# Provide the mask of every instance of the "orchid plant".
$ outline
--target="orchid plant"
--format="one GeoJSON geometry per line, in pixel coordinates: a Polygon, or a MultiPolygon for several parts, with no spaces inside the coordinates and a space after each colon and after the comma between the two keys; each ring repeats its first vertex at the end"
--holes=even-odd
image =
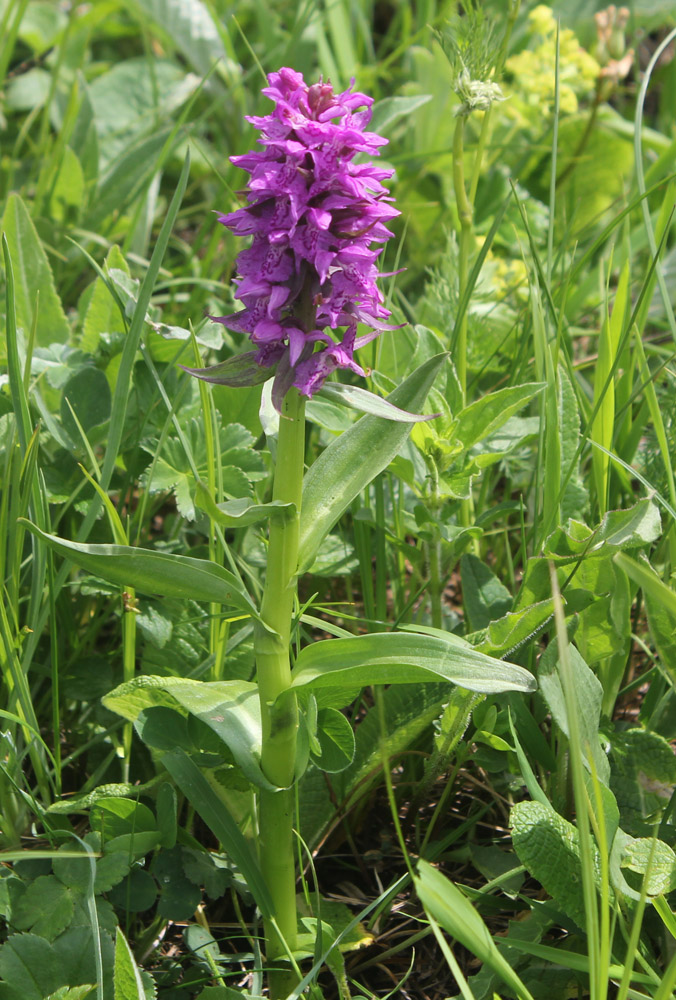
{"type": "MultiPolygon", "coordinates": [[[[257,522],[268,523],[266,579],[260,606],[253,600],[238,574],[213,562],[121,544],[95,545],[69,541],[32,529],[73,562],[129,591],[191,598],[234,609],[254,620],[256,678],[203,681],[171,677],[135,677],[107,696],[104,704],[134,722],[174,781],[217,836],[246,880],[264,920],[269,995],[275,1000],[303,991],[298,961],[307,953],[297,938],[297,784],[309,767],[323,767],[327,734],[351,728],[341,712],[361,686],[395,683],[409,684],[442,680],[480,693],[534,689],[530,672],[481,652],[460,637],[436,628],[379,625],[378,632],[312,641],[298,651],[298,578],[310,570],[324,539],[352,502],[394,459],[415,422],[435,419],[419,414],[437,374],[449,361],[445,354],[430,358],[384,400],[362,387],[329,380],[340,369],[362,379],[367,373],[355,354],[389,326],[376,262],[391,234],[386,224],[397,215],[385,184],[393,172],[371,162],[387,140],[368,130],[373,100],[352,87],[339,94],[324,80],[310,86],[291,68],[272,73],[263,93],[275,103],[271,114],[249,119],[260,132],[260,149],[232,159],[250,175],[245,205],[219,219],[231,231],[252,241],[238,256],[236,297],[244,308],[217,321],[250,337],[253,350],[206,369],[187,369],[203,381],[239,386],[271,381],[271,400],[280,414],[272,496],[266,504],[239,500],[217,503],[205,486],[197,497],[214,527],[241,528],[257,522]],[[180,742],[153,740],[148,713],[167,709],[205,724],[222,739],[227,766],[236,768],[256,796],[255,818],[245,831],[237,826],[215,777],[215,764],[180,742]],[[306,469],[305,400],[319,393],[365,412],[306,469]]],[[[117,515],[104,494],[112,524],[117,515]]]]}

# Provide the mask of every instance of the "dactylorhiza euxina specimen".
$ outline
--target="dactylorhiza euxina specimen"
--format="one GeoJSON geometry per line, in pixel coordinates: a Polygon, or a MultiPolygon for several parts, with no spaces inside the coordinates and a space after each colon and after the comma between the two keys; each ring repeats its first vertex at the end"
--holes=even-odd
{"type": "Polygon", "coordinates": [[[218,218],[234,234],[253,237],[252,244],[237,256],[237,296],[245,309],[217,319],[232,330],[248,333],[256,349],[256,362],[265,368],[276,366],[273,399],[277,407],[292,384],[308,397],[318,390],[331,372],[342,367],[363,376],[365,372],[355,360],[354,352],[377,336],[389,315],[376,280],[379,276],[376,263],[384,242],[393,236],[385,223],[398,214],[383,183],[393,172],[369,162],[354,162],[358,154],[377,156],[387,140],[366,130],[371,118],[372,98],[350,89],[336,95],[330,83],[306,84],[301,74],[287,67],[269,75],[269,85],[262,92],[276,104],[269,116],[248,118],[260,131],[261,149],[231,159],[250,174],[246,206],[218,218]],[[371,329],[358,337],[358,323],[371,329]]]}

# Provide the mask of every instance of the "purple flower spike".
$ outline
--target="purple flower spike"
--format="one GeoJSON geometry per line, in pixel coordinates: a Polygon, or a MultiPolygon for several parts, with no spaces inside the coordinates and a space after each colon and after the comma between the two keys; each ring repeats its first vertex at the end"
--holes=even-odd
{"type": "Polygon", "coordinates": [[[236,235],[252,236],[251,246],[237,256],[237,297],[245,309],[217,320],[235,331],[246,332],[257,349],[256,362],[263,367],[278,366],[273,396],[277,405],[291,384],[311,398],[332,371],[342,367],[364,375],[352,352],[378,335],[389,315],[376,282],[379,274],[375,263],[383,247],[371,249],[372,244],[382,244],[393,235],[385,224],[398,214],[383,183],[393,172],[371,163],[354,163],[356,154],[376,156],[387,140],[365,129],[371,118],[372,98],[350,89],[336,95],[330,83],[319,82],[308,87],[301,74],[287,67],[269,75],[264,94],[276,103],[271,115],[247,118],[259,129],[262,148],[230,159],[250,174],[246,206],[218,219],[236,235]],[[371,327],[371,333],[357,337],[358,323],[371,327]],[[326,330],[341,331],[332,337],[326,330]]]}

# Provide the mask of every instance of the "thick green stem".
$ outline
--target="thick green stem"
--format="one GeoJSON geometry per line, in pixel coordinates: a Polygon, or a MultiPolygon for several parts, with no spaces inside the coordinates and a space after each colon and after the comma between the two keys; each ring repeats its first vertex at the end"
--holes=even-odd
{"type": "Polygon", "coordinates": [[[304,400],[296,389],[291,389],[284,400],[280,422],[273,499],[294,504],[297,511],[291,519],[271,519],[266,579],[260,615],[270,631],[258,625],[255,635],[255,649],[262,720],[262,768],[268,780],[282,790],[276,792],[261,790],[259,806],[259,852],[262,871],[273,901],[277,932],[270,921],[265,924],[267,962],[274,969],[269,976],[269,990],[272,1000],[284,997],[298,983],[295,975],[282,961],[288,949],[293,951],[296,945],[296,919],[293,819],[295,814],[293,784],[296,758],[297,712],[295,698],[290,695],[275,706],[278,697],[290,688],[291,680],[289,651],[294,601],[296,594],[300,507],[301,503],[305,437],[304,400]]]}

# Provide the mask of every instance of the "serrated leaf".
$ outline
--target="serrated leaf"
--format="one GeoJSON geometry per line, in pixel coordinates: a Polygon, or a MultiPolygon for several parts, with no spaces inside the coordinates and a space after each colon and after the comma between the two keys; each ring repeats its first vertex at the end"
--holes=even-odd
{"type": "Polygon", "coordinates": [[[624,510],[609,511],[594,530],[581,522],[570,519],[565,527],[557,528],[545,541],[545,555],[561,565],[584,556],[608,555],[651,544],[659,538],[661,531],[661,520],[658,507],[651,498],[644,498],[632,507],[624,510]]]}
{"type": "Polygon", "coordinates": [[[676,855],[670,846],[659,839],[655,840],[651,838],[631,839],[625,844],[620,863],[621,867],[646,876],[646,891],[648,896],[666,895],[676,888],[676,855]]]}
{"type": "Polygon", "coordinates": [[[529,383],[524,385],[509,387],[489,393],[460,411],[457,416],[453,434],[467,450],[495,433],[511,417],[526,405],[545,388],[545,383],[529,383]]]}
{"type": "Polygon", "coordinates": [[[204,888],[208,896],[213,899],[219,899],[232,882],[232,874],[225,862],[205,851],[188,848],[183,848],[183,867],[186,877],[196,885],[204,888]]]}
{"type": "Polygon", "coordinates": [[[46,875],[37,878],[27,887],[26,891],[12,908],[12,922],[18,930],[31,930],[35,934],[52,942],[69,924],[73,914],[73,900],[68,888],[57,878],[52,875],[46,875]]]}
{"type": "MultiPolygon", "coordinates": [[[[582,874],[578,829],[552,809],[539,802],[520,802],[512,808],[510,822],[514,848],[521,862],[533,877],[537,879],[556,902],[580,927],[585,928],[585,915],[582,891],[582,874]]],[[[595,880],[600,885],[600,861],[596,848],[594,858],[595,880]]]]}
{"type": "Polygon", "coordinates": [[[41,1000],[58,988],[62,980],[61,969],[53,947],[47,940],[35,934],[20,933],[11,935],[0,948],[0,977],[14,988],[22,1000],[41,1000]]]}
{"type": "Polygon", "coordinates": [[[676,789],[676,758],[670,743],[658,734],[637,728],[613,733],[611,740],[611,788],[617,799],[623,826],[630,834],[648,835],[660,820],[676,789]]]}
{"type": "Polygon", "coordinates": [[[26,339],[36,323],[36,344],[46,346],[55,342],[66,343],[70,335],[70,328],[57,292],[48,259],[25,204],[18,194],[13,193],[8,196],[2,221],[2,229],[6,236],[15,274],[15,301],[17,325],[23,329],[26,339]]]}
{"type": "Polygon", "coordinates": [[[96,893],[106,892],[122,881],[125,876],[129,873],[133,857],[130,858],[128,851],[115,851],[97,858],[96,865],[96,871],[94,883],[94,889],[96,893]]]}
{"type": "Polygon", "coordinates": [[[548,599],[507,614],[501,619],[491,622],[487,629],[468,638],[475,644],[478,650],[492,656],[499,657],[510,654],[538,635],[549,621],[553,618],[553,601],[548,599]]]}
{"type": "Polygon", "coordinates": [[[145,992],[140,973],[131,950],[121,930],[118,926],[115,943],[114,994],[115,1000],[145,1000],[145,992]]]}

